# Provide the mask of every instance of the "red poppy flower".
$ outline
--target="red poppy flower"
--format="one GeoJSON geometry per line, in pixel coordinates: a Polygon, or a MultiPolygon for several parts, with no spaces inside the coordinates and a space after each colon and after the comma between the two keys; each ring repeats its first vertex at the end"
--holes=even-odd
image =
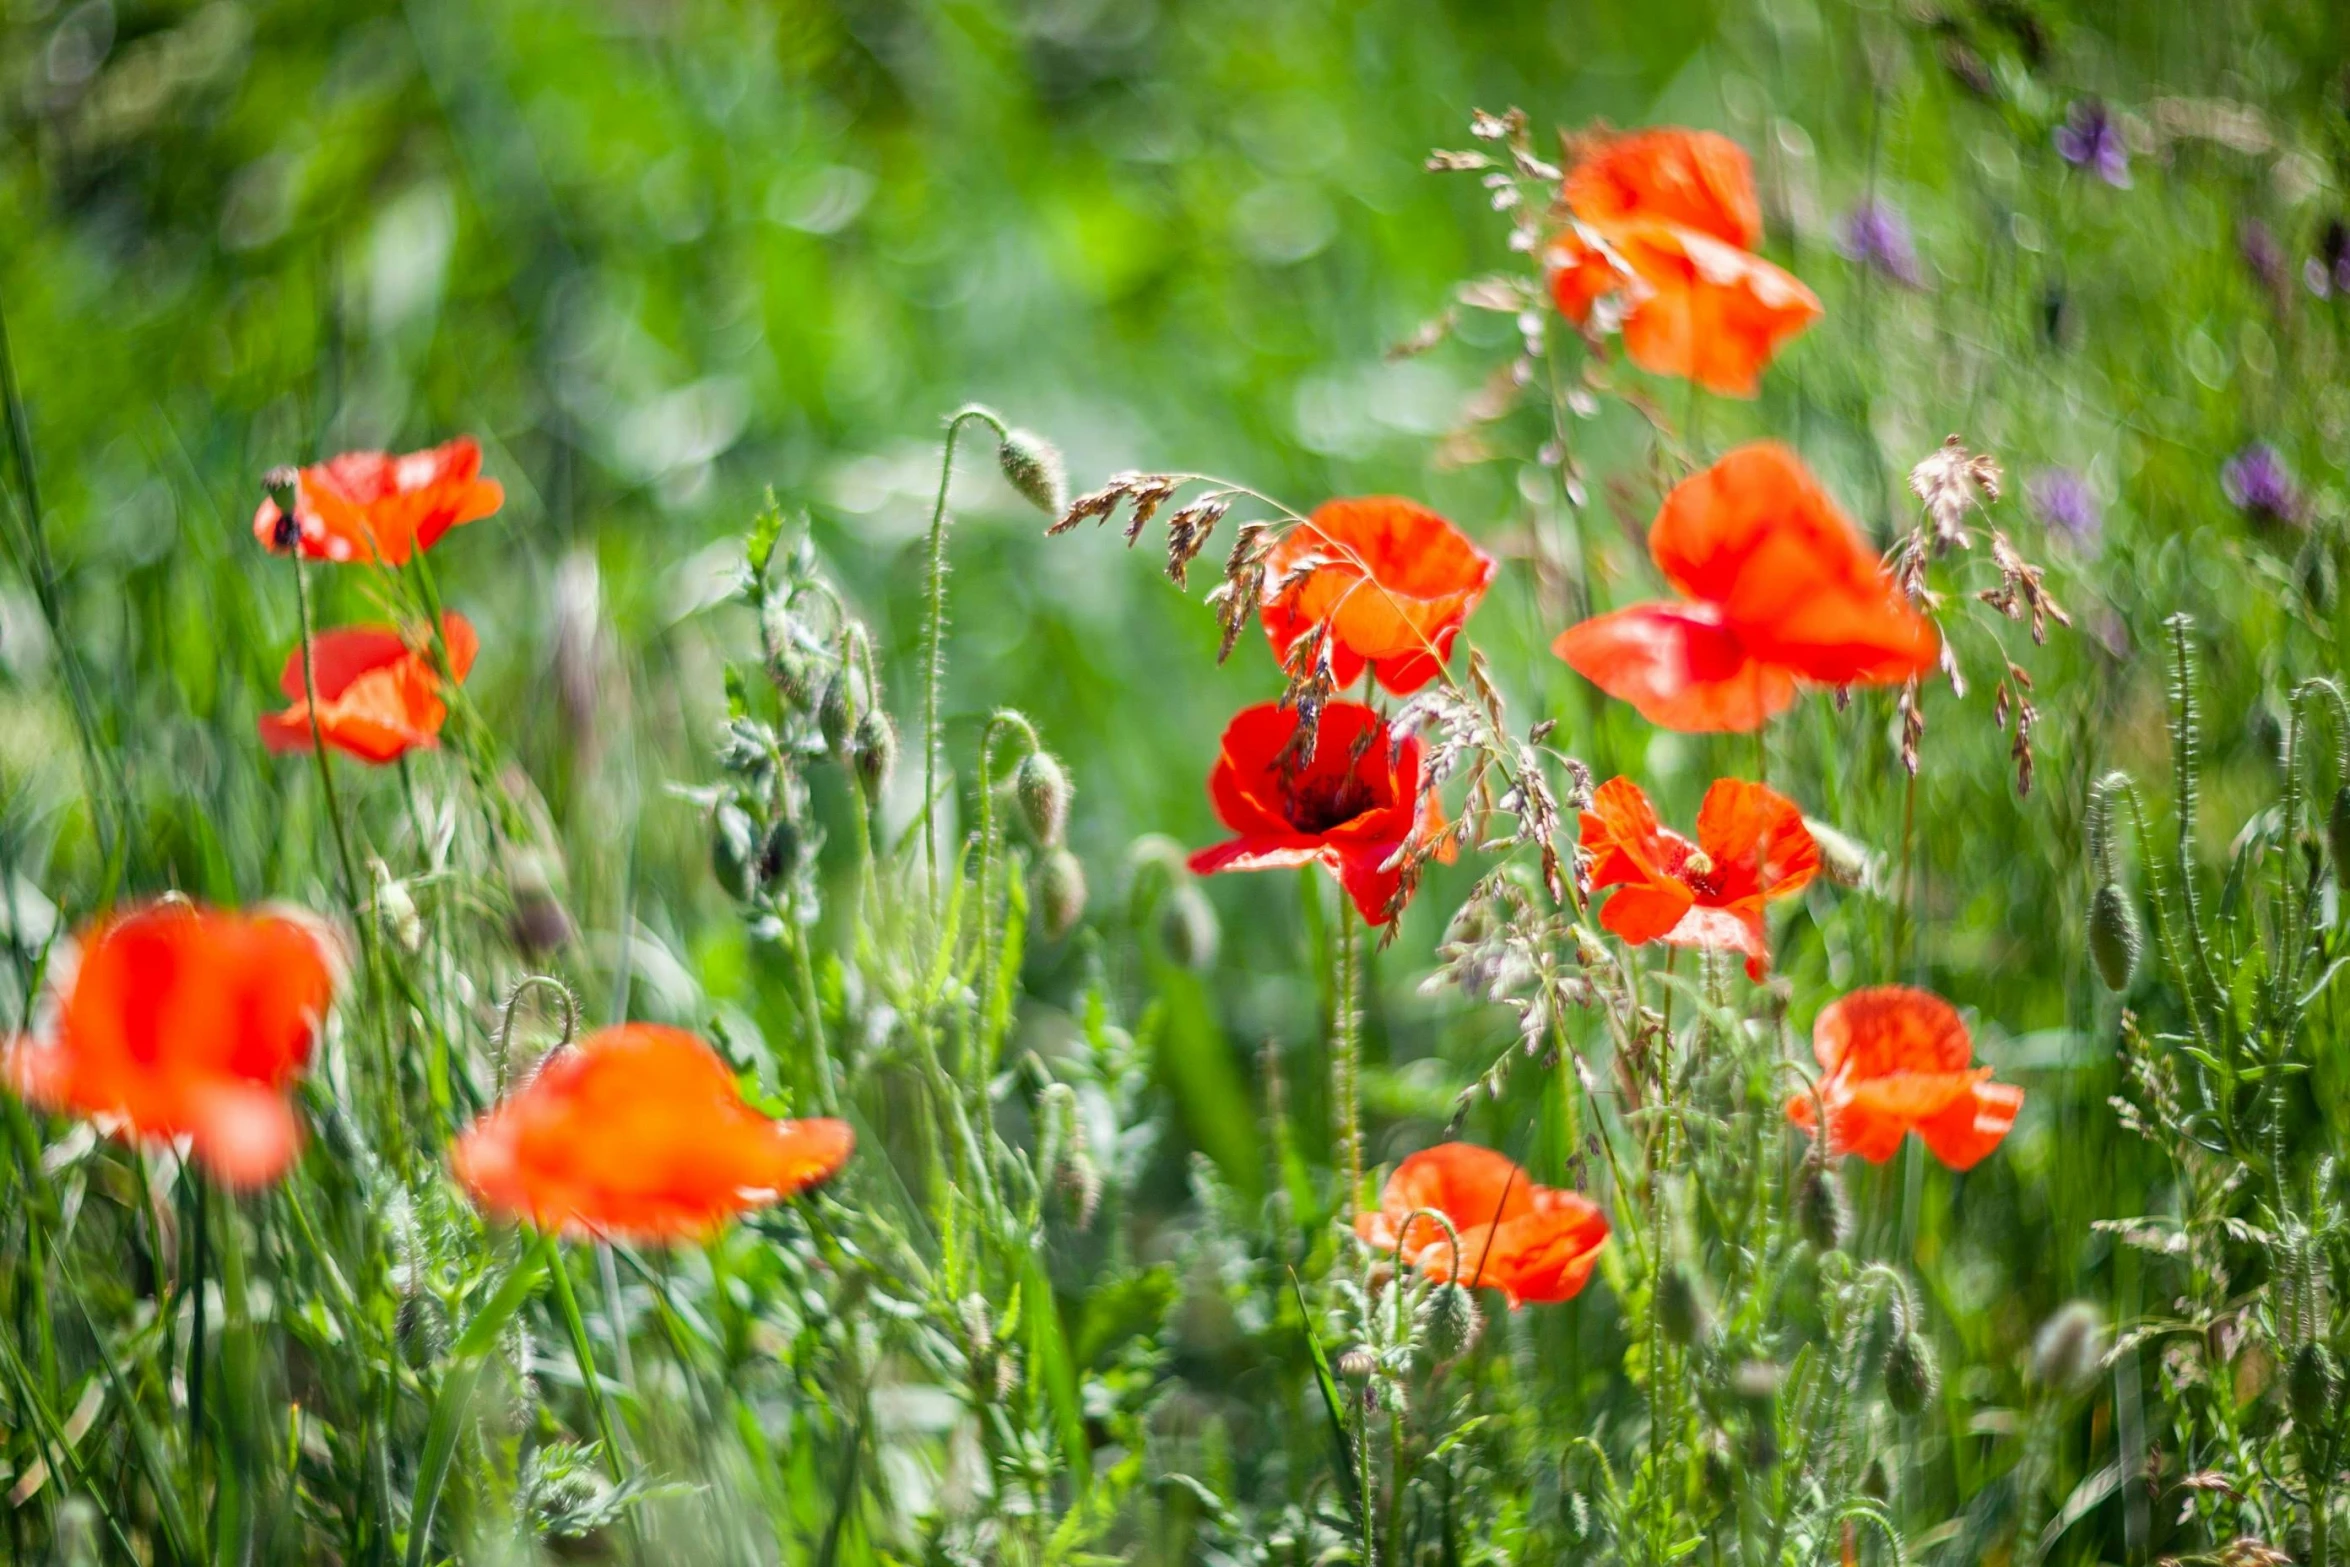
{"type": "Polygon", "coordinates": [[[50,1110],[117,1119],[130,1135],[160,1139],[189,1137],[193,1155],[222,1184],[245,1190],[281,1176],[299,1149],[300,1131],[288,1096],[331,1001],[333,983],[328,956],[316,931],[293,917],[223,913],[172,901],[97,924],[81,936],[78,963],[64,976],[48,1038],[13,1041],[6,1053],[5,1076],[17,1094],[50,1110]]]}
{"type": "Polygon", "coordinates": [[[1576,670],[1662,727],[1686,731],[1752,731],[1792,703],[1799,682],[1833,686],[1898,683],[1932,669],[1940,646],[1936,631],[1899,591],[1875,554],[1795,454],[1772,442],[1741,447],[1672,489],[1651,528],[1649,549],[1659,569],[1687,600],[1637,605],[1583,622],[1559,636],[1553,650],[1576,670]]]}
{"type": "Polygon", "coordinates": [[[1266,586],[1261,615],[1276,657],[1285,663],[1295,642],[1326,623],[1335,684],[1350,687],[1368,664],[1379,683],[1394,694],[1409,695],[1436,677],[1463,623],[1494,579],[1496,563],[1441,516],[1411,501],[1393,497],[1329,500],[1278,542],[1267,558],[1266,586]]]}
{"type": "Polygon", "coordinates": [[[1591,889],[1618,888],[1601,911],[1601,925],[1632,945],[1660,939],[1672,945],[1743,952],[1750,977],[1759,979],[1770,962],[1764,923],[1765,902],[1800,891],[1819,869],[1819,851],[1795,804],[1764,786],[1737,779],[1717,780],[1701,802],[1695,843],[1659,825],[1651,803],[1639,786],[1620,776],[1599,787],[1581,819],[1581,846],[1591,857],[1591,889]]]}
{"type": "MultiPolygon", "coordinates": [[[[1814,1024],[1814,1050],[1823,1073],[1816,1098],[1827,1108],[1831,1149],[1882,1164],[1896,1152],[1906,1132],[1915,1131],[1934,1155],[1953,1170],[1967,1170],[1996,1148],[2012,1126],[2024,1098],[2021,1088],[1990,1081],[1993,1068],[1974,1066],[1971,1040],[1961,1018],[1948,1002],[1927,992],[1899,985],[1854,991],[1825,1007],[1814,1024]]],[[[1812,1094],[1799,1094],[1787,1103],[1788,1119],[1808,1131],[1815,1127],[1818,1107],[1812,1094]]]]}
{"type": "Polygon", "coordinates": [[[1761,371],[1782,344],[1822,314],[1818,298],[1796,278],[1751,253],[1762,231],[1747,155],[1733,143],[1715,134],[1663,129],[1603,140],[1567,176],[1562,196],[1577,222],[1553,237],[1546,255],[1554,301],[1565,316],[1586,323],[1600,300],[1614,295],[1623,311],[1621,330],[1627,356],[1653,373],[1687,377],[1715,392],[1751,398],[1761,371]]]}
{"type": "Polygon", "coordinates": [[[455,1173],[485,1208],[528,1221],[545,1231],[660,1240],[701,1236],[735,1214],[788,1199],[832,1177],[846,1161],[855,1143],[850,1127],[838,1120],[771,1121],[744,1102],[732,1071],[707,1043],[676,1028],[637,1023],[603,1029],[550,1057],[528,1084],[481,1117],[458,1138],[451,1154],[455,1173]]]}
{"type": "Polygon", "coordinates": [[[1455,1246],[1440,1224],[1416,1209],[1443,1213],[1458,1233],[1458,1277],[1502,1291],[1509,1306],[1569,1300],[1585,1286],[1611,1228],[1597,1206],[1572,1191],[1537,1185],[1516,1163],[1491,1150],[1458,1142],[1439,1145],[1408,1156],[1386,1180],[1378,1210],[1357,1214],[1355,1232],[1369,1245],[1393,1252],[1437,1281],[1455,1278],[1455,1246]]]}
{"type": "MultiPolygon", "coordinates": [[[[391,627],[352,627],[322,633],[314,639],[312,676],[318,699],[318,729],[325,743],[367,762],[388,763],[412,749],[434,747],[446,714],[440,679],[428,650],[414,646],[391,627]]],[[[259,719],[260,736],[273,751],[307,750],[313,743],[310,705],[306,697],[302,649],[296,647],[285,666],[280,685],[294,705],[259,719]]],[[[452,675],[462,683],[478,651],[478,637],[468,620],[452,611],[444,614],[443,639],[452,675]]]]}
{"type": "Polygon", "coordinates": [[[348,452],[298,472],[294,541],[281,536],[285,519],[275,500],[264,498],[254,518],[254,533],[264,546],[278,552],[297,542],[304,557],[341,562],[376,561],[393,566],[405,565],[414,551],[431,548],[450,528],[492,515],[503,505],[503,489],[497,480],[480,477],[481,453],[475,440],[464,436],[437,447],[400,455],[377,452],[348,452]]]}
{"type": "MultiPolygon", "coordinates": [[[[1243,710],[1228,726],[1208,786],[1219,819],[1239,836],[1191,855],[1189,865],[1196,874],[1289,867],[1318,862],[1335,874],[1367,923],[1385,924],[1402,878],[1391,864],[1417,827],[1423,841],[1442,831],[1444,824],[1433,795],[1419,807],[1420,749],[1416,736],[1394,737],[1376,711],[1358,703],[1335,701],[1325,704],[1314,756],[1293,771],[1282,758],[1298,732],[1297,712],[1269,703],[1243,710]]],[[[1439,853],[1449,858],[1449,839],[1439,853]]]]}

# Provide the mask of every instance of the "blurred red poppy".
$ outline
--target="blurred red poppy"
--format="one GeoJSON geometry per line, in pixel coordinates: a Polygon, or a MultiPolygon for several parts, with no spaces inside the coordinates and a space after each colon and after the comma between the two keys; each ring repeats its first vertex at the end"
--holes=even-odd
{"type": "Polygon", "coordinates": [[[472,437],[461,437],[437,447],[400,455],[377,452],[349,452],[299,471],[295,515],[290,529],[275,499],[264,498],[252,524],[256,537],[274,552],[296,547],[308,558],[335,561],[376,561],[393,566],[404,565],[415,551],[431,548],[450,528],[492,515],[503,505],[503,489],[497,480],[480,477],[481,451],[472,437]]]}
{"type": "Polygon", "coordinates": [[[1599,787],[1581,819],[1581,846],[1591,858],[1590,885],[1594,891],[1619,887],[1601,911],[1600,923],[1630,944],[1662,939],[1670,945],[1741,951],[1750,977],[1759,979],[1770,962],[1763,913],[1767,901],[1795,893],[1810,881],[1819,868],[1819,851],[1795,804],[1764,786],[1738,779],[1717,780],[1701,802],[1695,843],[1659,825],[1651,803],[1639,786],[1620,776],[1599,787]]]}
{"type": "Polygon", "coordinates": [[[1791,1122],[1807,1130],[1814,1130],[1820,1102],[1827,1109],[1831,1150],[1882,1164],[1897,1151],[1906,1132],[1915,1131],[1936,1157],[1954,1170],[1967,1170],[1998,1146],[2012,1126],[2024,1098],[2021,1088],[1990,1081],[1993,1068],[1974,1066],[1971,1038],[1956,1010],[1936,995],[1907,987],[1887,986],[1852,992],[1823,1008],[1814,1025],[1814,1050],[1823,1073],[1817,1093],[1792,1096],[1786,1109],[1791,1122]]]}
{"type": "MultiPolygon", "coordinates": [[[[1188,864],[1196,874],[1321,864],[1333,872],[1368,924],[1385,925],[1402,881],[1396,859],[1417,828],[1423,842],[1444,830],[1434,795],[1419,804],[1420,746],[1415,736],[1394,737],[1375,710],[1360,704],[1335,700],[1324,705],[1314,756],[1293,770],[1285,756],[1298,732],[1298,713],[1271,703],[1245,709],[1229,724],[1208,786],[1219,819],[1239,836],[1193,854],[1188,864]]],[[[1450,858],[1449,837],[1440,848],[1441,857],[1450,858]]]]}
{"type": "Polygon", "coordinates": [[[1576,221],[1553,237],[1545,254],[1554,301],[1565,316],[1587,324],[1601,300],[1612,297],[1620,310],[1624,349],[1633,362],[1655,373],[1685,377],[1718,393],[1755,396],[1759,374],[1781,345],[1821,315],[1819,300],[1800,281],[1750,252],[1761,236],[1761,221],[1747,156],[1737,145],[1716,134],[1668,128],[1602,139],[1570,170],[1561,195],[1576,221]]]}
{"type": "Polygon", "coordinates": [[[1934,626],[1904,598],[1874,553],[1796,455],[1773,442],[1740,447],[1672,489],[1650,530],[1651,557],[1685,601],[1637,605],[1583,622],[1559,636],[1553,650],[1579,672],[1662,727],[1685,731],[1752,731],[1792,703],[1799,682],[1831,686],[1900,683],[1933,668],[1940,645],[1934,626]]]}
{"type": "Polygon", "coordinates": [[[1457,1273],[1462,1281],[1501,1290],[1509,1306],[1570,1300],[1585,1286],[1611,1230],[1604,1213],[1576,1192],[1536,1185],[1522,1168],[1498,1152],[1455,1141],[1419,1151],[1401,1162],[1382,1188],[1380,1208],[1356,1215],[1355,1232],[1369,1245],[1392,1252],[1438,1281],[1455,1278],[1455,1246],[1437,1221],[1415,1210],[1439,1212],[1451,1221],[1459,1237],[1457,1273]]]}
{"type": "Polygon", "coordinates": [[[710,1046],[689,1032],[635,1022],[601,1030],[548,1058],[531,1081],[461,1133],[452,1150],[453,1171],[485,1209],[528,1221],[544,1231],[661,1241],[699,1237],[739,1213],[788,1199],[829,1179],[843,1166],[855,1145],[852,1130],[839,1120],[772,1121],[744,1102],[732,1071],[710,1046]]]}
{"type": "MultiPolygon", "coordinates": [[[[318,700],[318,729],[325,743],[367,762],[387,763],[414,749],[435,747],[447,711],[430,651],[412,644],[391,627],[352,627],[321,633],[314,639],[312,676],[318,700]]],[[[281,687],[294,705],[259,719],[260,736],[273,751],[307,750],[313,744],[310,703],[306,700],[302,649],[296,647],[282,672],[281,687]]],[[[467,619],[453,611],[443,615],[443,639],[451,672],[461,684],[476,657],[479,639],[467,619]]]]}
{"type": "Polygon", "coordinates": [[[59,977],[59,1000],[47,1038],[14,1040],[6,1052],[6,1081],[22,1097],[49,1110],[118,1120],[129,1135],[155,1139],[189,1138],[193,1157],[224,1185],[246,1190],[275,1180],[291,1165],[301,1134],[288,1096],[332,1000],[333,977],[321,934],[296,917],[230,914],[171,901],[102,922],[81,934],[77,963],[59,977]]]}
{"type": "Polygon", "coordinates": [[[1328,625],[1333,678],[1340,689],[1353,685],[1368,664],[1379,683],[1394,694],[1409,695],[1437,676],[1463,623],[1494,579],[1496,563],[1441,516],[1411,501],[1394,497],[1329,500],[1278,542],[1268,557],[1262,618],[1276,657],[1285,664],[1295,643],[1321,625],[1328,625]]]}

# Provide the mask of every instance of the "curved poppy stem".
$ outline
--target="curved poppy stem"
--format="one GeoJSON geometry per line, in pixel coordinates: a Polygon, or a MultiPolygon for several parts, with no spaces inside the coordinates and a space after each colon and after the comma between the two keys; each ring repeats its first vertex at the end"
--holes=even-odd
{"type": "Polygon", "coordinates": [[[575,1036],[579,1014],[579,1004],[576,996],[563,981],[549,974],[528,974],[519,979],[510,991],[502,1008],[496,1043],[497,1088],[500,1095],[504,1094],[510,1075],[510,1041],[514,1018],[524,993],[537,989],[552,990],[563,1005],[563,1024],[561,1036],[555,1048],[560,1049],[570,1044],[575,1036]]]}
{"type": "Polygon", "coordinates": [[[941,892],[934,817],[937,795],[937,773],[941,747],[939,710],[943,677],[943,641],[946,611],[946,567],[947,503],[958,436],[965,422],[977,421],[988,424],[1002,441],[1010,430],[997,413],[979,404],[967,404],[948,419],[938,484],[929,531],[929,566],[924,656],[925,704],[924,745],[924,798],[921,815],[928,886],[934,921],[942,917],[939,902],[941,892]]]}

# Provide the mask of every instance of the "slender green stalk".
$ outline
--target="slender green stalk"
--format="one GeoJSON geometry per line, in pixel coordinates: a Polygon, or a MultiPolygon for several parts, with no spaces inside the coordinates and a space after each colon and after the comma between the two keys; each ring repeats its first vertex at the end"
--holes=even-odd
{"type": "Polygon", "coordinates": [[[943,678],[943,640],[946,617],[946,543],[949,520],[947,504],[959,431],[965,422],[978,421],[988,424],[1002,440],[1009,429],[993,411],[975,404],[960,409],[948,419],[939,478],[929,530],[929,567],[923,655],[925,688],[922,822],[929,896],[934,920],[941,919],[941,883],[939,874],[934,813],[937,805],[938,773],[941,756],[940,707],[943,678]]]}
{"type": "Polygon", "coordinates": [[[1335,1126],[1348,1181],[1338,1217],[1349,1223],[1362,1196],[1363,1172],[1359,1095],[1360,1059],[1360,939],[1354,914],[1341,896],[1337,915],[1338,935],[1335,952],[1331,1062],[1335,1126]]]}
{"type": "Polygon", "coordinates": [[[543,1238],[546,1270],[552,1283],[558,1309],[569,1337],[607,1467],[616,1483],[626,1478],[615,1425],[596,1367],[594,1348],[573,1289],[557,1236],[550,1234],[543,1238]]]}

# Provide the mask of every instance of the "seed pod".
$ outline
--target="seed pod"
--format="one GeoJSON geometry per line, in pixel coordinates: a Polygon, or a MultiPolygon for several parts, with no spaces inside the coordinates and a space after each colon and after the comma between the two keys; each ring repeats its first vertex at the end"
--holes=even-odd
{"type": "Polygon", "coordinates": [[[2288,1399],[2297,1428],[2313,1438],[2329,1431],[2338,1414],[2336,1403],[2340,1393],[2340,1376],[2334,1357],[2325,1343],[2312,1341],[2301,1346],[2293,1355],[2287,1378],[2288,1399]]]}
{"type": "Polygon", "coordinates": [[[1084,869],[1077,857],[1065,847],[1055,847],[1045,853],[1035,872],[1035,897],[1045,933],[1057,940],[1071,931],[1084,915],[1088,894],[1084,869]]]}
{"type": "Polygon", "coordinates": [[[897,733],[887,714],[878,708],[870,708],[857,721],[851,743],[851,760],[859,782],[869,800],[877,799],[894,768],[897,755],[897,733]]]}
{"type": "Polygon", "coordinates": [[[1006,480],[1017,493],[1047,516],[1059,519],[1066,506],[1065,466],[1059,450],[1049,441],[1032,431],[1014,428],[1004,435],[998,448],[999,466],[1006,480]]]}
{"type": "Polygon", "coordinates": [[[2350,888],[2350,784],[2345,784],[2338,789],[2330,810],[2326,826],[2326,840],[2337,883],[2350,888]]]}
{"type": "Polygon", "coordinates": [[[1685,1265],[1676,1262],[1667,1266],[1658,1280],[1658,1316],[1663,1333],[1670,1342],[1685,1346],[1695,1342],[1707,1329],[1709,1312],[1697,1284],[1685,1265]]]}
{"type": "Polygon", "coordinates": [[[1376,1360],[1371,1350],[1362,1344],[1348,1347],[1338,1358],[1336,1368],[1340,1375],[1350,1380],[1361,1381],[1368,1379],[1376,1368],[1376,1360]]]}
{"type": "Polygon", "coordinates": [[[2088,935],[2091,954],[2103,982],[2109,989],[2119,993],[2128,987],[2144,943],[2134,908],[2116,884],[2109,881],[2097,888],[2090,910],[2088,935]]]}
{"type": "Polygon", "coordinates": [[[1054,757],[1041,750],[1032,750],[1020,763],[1014,774],[1015,795],[1024,829],[1038,846],[1050,847],[1061,843],[1069,814],[1072,789],[1065,771],[1054,757]]]}
{"type": "Polygon", "coordinates": [[[1930,1346],[1914,1328],[1904,1328],[1893,1340],[1886,1353],[1883,1370],[1887,1400],[1900,1414],[1916,1414],[1932,1401],[1938,1389],[1939,1374],[1936,1359],[1930,1346]]]}
{"type": "Polygon", "coordinates": [[[2104,1323],[2096,1307],[2086,1301],[2073,1301],[2058,1309],[2035,1334],[2028,1369],[2032,1382],[2068,1395],[2084,1391],[2098,1378],[2104,1353],[2104,1323]]]}
{"type": "Polygon", "coordinates": [[[1169,957],[1179,965],[1194,972],[1203,971],[1213,964],[1220,944],[1220,925],[1213,907],[1201,889],[1188,879],[1177,883],[1165,896],[1158,913],[1158,933],[1169,957]]]}
{"type": "Polygon", "coordinates": [[[1419,1319],[1430,1355],[1439,1362],[1452,1360],[1472,1348],[1480,1335],[1483,1324],[1482,1315],[1470,1289],[1456,1281],[1437,1284],[1429,1293],[1420,1308],[1419,1319]]]}
{"type": "Polygon", "coordinates": [[[1839,1251],[1848,1243],[1853,1225],[1850,1204],[1836,1172],[1821,1159],[1809,1159],[1798,1176],[1795,1197],[1797,1227],[1808,1242],[1819,1252],[1839,1251]]]}

